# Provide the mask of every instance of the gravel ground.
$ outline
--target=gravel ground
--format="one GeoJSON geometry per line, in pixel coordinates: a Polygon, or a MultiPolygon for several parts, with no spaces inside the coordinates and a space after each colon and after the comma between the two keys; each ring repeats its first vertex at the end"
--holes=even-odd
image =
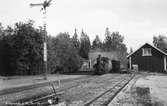
{"type": "Polygon", "coordinates": [[[167,83],[166,85],[167,79],[167,75],[163,74],[155,73],[147,74],[138,74],[135,79],[128,84],[129,85],[124,88],[121,93],[119,93],[115,99],[108,105],[111,106],[167,106],[166,97],[167,99],[167,83]]]}
{"type": "MultiPolygon", "coordinates": [[[[0,103],[4,103],[8,102],[9,103],[14,102],[18,102],[19,100],[23,101],[25,100],[29,100],[30,98],[34,98],[38,97],[42,95],[45,95],[53,93],[53,88],[49,85],[48,87],[48,85],[43,87],[37,88],[32,89],[19,92],[7,94],[5,95],[0,95],[0,103]]],[[[60,91],[60,89],[70,87],[71,85],[75,85],[82,82],[83,81],[88,80],[86,79],[90,79],[90,77],[86,76],[88,77],[82,77],[78,79],[79,78],[75,79],[77,78],[73,79],[75,80],[71,79],[67,80],[67,79],[62,82],[61,83],[60,87],[59,89],[56,82],[54,85],[56,90],[57,88],[57,91],[60,91]]],[[[91,79],[93,78],[95,77],[91,77],[91,79]]]]}
{"type": "Polygon", "coordinates": [[[1,77],[0,75],[0,83],[1,87],[0,85],[0,90],[11,88],[21,87],[23,86],[27,86],[35,84],[45,83],[46,82],[59,80],[68,79],[78,78],[86,76],[87,75],[49,75],[47,76],[47,80],[45,80],[44,81],[43,76],[39,75],[35,76],[17,76],[5,77],[1,77]]]}
{"type": "Polygon", "coordinates": [[[101,76],[100,76],[87,82],[83,83],[76,87],[71,89],[67,89],[69,90],[65,92],[65,96],[64,97],[65,101],[66,101],[70,102],[67,104],[71,104],[71,106],[75,106],[73,105],[76,104],[76,106],[80,106],[92,99],[96,97],[100,94],[112,87],[112,86],[120,81],[124,78],[128,78],[130,76],[127,74],[109,74],[101,76]]]}
{"type": "MultiPolygon", "coordinates": [[[[64,94],[61,100],[61,101],[65,101],[67,103],[72,105],[70,106],[79,106],[84,103],[94,98],[111,87],[115,84],[122,80],[124,78],[128,78],[131,76],[127,74],[104,74],[106,75],[98,76],[92,76],[88,78],[82,78],[79,80],[72,81],[66,82],[61,84],[61,87],[57,89],[58,91],[64,89],[64,94]],[[69,88],[67,88],[74,85],[76,87],[69,88]]],[[[24,100],[28,100],[29,98],[33,98],[37,96],[49,94],[53,93],[51,86],[47,86],[45,87],[37,88],[20,92],[6,95],[0,96],[0,103],[11,102],[13,102],[24,98],[24,100]]]]}

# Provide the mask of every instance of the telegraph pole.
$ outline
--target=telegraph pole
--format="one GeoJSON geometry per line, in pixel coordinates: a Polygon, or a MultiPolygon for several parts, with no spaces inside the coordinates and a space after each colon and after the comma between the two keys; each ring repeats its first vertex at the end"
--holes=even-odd
{"type": "Polygon", "coordinates": [[[46,0],[42,3],[34,4],[30,4],[31,7],[40,6],[42,6],[41,11],[43,11],[43,30],[44,28],[43,36],[44,34],[43,39],[43,55],[44,69],[45,73],[44,71],[44,80],[47,80],[47,38],[46,23],[47,12],[46,8],[50,6],[52,0],[46,1],[48,0],[46,0]]]}

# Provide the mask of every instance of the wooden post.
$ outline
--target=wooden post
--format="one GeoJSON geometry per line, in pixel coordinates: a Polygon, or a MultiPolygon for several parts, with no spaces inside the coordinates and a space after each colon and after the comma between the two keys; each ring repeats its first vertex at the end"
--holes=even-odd
{"type": "Polygon", "coordinates": [[[164,70],[167,71],[167,67],[166,56],[164,56],[164,70]]]}
{"type": "Polygon", "coordinates": [[[89,69],[93,68],[91,66],[91,59],[89,59],[89,69]]]}
{"type": "Polygon", "coordinates": [[[129,58],[129,64],[130,72],[132,69],[131,58],[130,56],[129,58]]]}

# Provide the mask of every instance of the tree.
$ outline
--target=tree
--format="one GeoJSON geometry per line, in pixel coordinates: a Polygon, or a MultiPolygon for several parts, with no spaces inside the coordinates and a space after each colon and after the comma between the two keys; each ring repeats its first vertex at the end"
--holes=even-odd
{"type": "Polygon", "coordinates": [[[72,42],[74,47],[79,51],[80,46],[80,42],[78,38],[77,29],[75,29],[75,32],[72,38],[72,42]]]}
{"type": "Polygon", "coordinates": [[[119,61],[120,59],[121,63],[126,64],[127,60],[126,58],[127,54],[127,48],[125,44],[123,43],[124,39],[124,37],[118,32],[112,32],[112,34],[109,30],[109,28],[106,28],[105,33],[105,39],[103,45],[103,50],[108,51],[116,51],[118,55],[117,54],[119,61]]]}
{"type": "Polygon", "coordinates": [[[109,28],[106,28],[105,34],[105,38],[104,45],[103,49],[108,51],[117,50],[121,50],[121,51],[125,50],[126,52],[126,46],[123,42],[124,38],[123,36],[118,33],[120,32],[114,32],[111,34],[109,30],[109,28]]]}
{"type": "Polygon", "coordinates": [[[83,32],[83,29],[81,33],[81,39],[80,37],[81,44],[80,48],[79,53],[82,58],[88,59],[89,58],[88,53],[89,55],[89,51],[91,47],[91,46],[89,38],[89,36],[83,32]]]}
{"type": "Polygon", "coordinates": [[[40,67],[42,67],[42,57],[43,51],[42,53],[43,48],[42,41],[43,43],[42,31],[38,29],[33,27],[34,22],[32,21],[27,22],[29,23],[21,23],[23,22],[16,23],[14,29],[10,27],[7,28],[5,32],[6,36],[5,35],[5,40],[8,50],[7,49],[8,53],[9,61],[11,72],[12,74],[23,75],[31,75],[35,74],[42,73],[40,67]]]}
{"type": "Polygon", "coordinates": [[[130,49],[130,53],[133,53],[133,49],[131,47],[130,49]]]}
{"type": "Polygon", "coordinates": [[[105,31],[105,38],[103,46],[103,49],[108,51],[110,48],[112,42],[111,35],[111,34],[108,27],[107,27],[105,31]]]}
{"type": "Polygon", "coordinates": [[[6,61],[7,60],[6,56],[7,52],[5,51],[6,45],[5,47],[4,36],[4,29],[1,23],[0,24],[0,75],[5,75],[5,72],[8,70],[6,68],[8,67],[6,61]]]}
{"type": "Polygon", "coordinates": [[[158,35],[160,36],[154,36],[153,38],[153,42],[154,46],[158,48],[167,53],[167,37],[163,35],[158,35]]]}
{"type": "Polygon", "coordinates": [[[96,37],[93,42],[92,47],[92,49],[95,49],[102,48],[102,43],[98,35],[96,35],[96,37]]]}
{"type": "Polygon", "coordinates": [[[112,41],[113,41],[111,45],[112,45],[112,49],[116,50],[118,49],[121,50],[126,48],[124,48],[125,46],[123,43],[124,37],[123,36],[118,33],[120,32],[113,32],[111,35],[112,41]]]}
{"type": "Polygon", "coordinates": [[[4,29],[1,23],[0,24],[0,40],[2,40],[4,36],[4,29]]]}
{"type": "Polygon", "coordinates": [[[55,39],[53,36],[52,41],[51,45],[52,44],[53,45],[48,46],[53,48],[49,48],[49,67],[52,68],[52,72],[73,72],[78,71],[78,70],[80,67],[80,58],[78,54],[77,50],[73,45],[72,39],[71,39],[69,34],[67,33],[60,33],[60,35],[59,33],[55,39]]]}
{"type": "Polygon", "coordinates": [[[111,31],[110,33],[108,26],[105,31],[105,37],[107,41],[107,36],[108,38],[111,34],[111,31]]]}

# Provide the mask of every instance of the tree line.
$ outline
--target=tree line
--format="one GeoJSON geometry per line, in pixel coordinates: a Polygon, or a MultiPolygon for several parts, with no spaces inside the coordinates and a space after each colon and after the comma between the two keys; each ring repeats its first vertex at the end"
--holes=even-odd
{"type": "MultiPolygon", "coordinates": [[[[43,47],[44,31],[42,27],[40,27],[36,28],[34,25],[34,21],[30,20],[27,22],[18,22],[14,24],[14,27],[8,26],[5,29],[1,23],[0,26],[0,75],[35,75],[44,73],[43,64],[43,47]]],[[[106,27],[105,33],[105,37],[104,41],[101,40],[98,35],[96,37],[91,44],[89,37],[82,29],[81,33],[79,38],[78,34],[76,29],[74,33],[72,36],[68,32],[60,33],[56,36],[47,36],[48,56],[48,73],[74,72],[78,71],[82,64],[83,60],[88,59],[89,59],[89,52],[92,48],[92,50],[100,49],[104,51],[118,51],[120,61],[126,62],[127,48],[123,41],[124,41],[124,37],[118,32],[110,32],[108,27],[107,29],[106,27]]],[[[158,46],[163,45],[162,40],[163,37],[154,37],[154,43],[158,46]]]]}
{"type": "MultiPolygon", "coordinates": [[[[18,22],[14,24],[14,27],[9,26],[5,28],[4,28],[2,24],[0,24],[0,67],[0,75],[32,75],[41,74],[44,72],[43,67],[43,47],[44,31],[42,27],[40,27],[36,28],[34,25],[34,21],[30,20],[29,21],[24,23],[22,22],[18,22]]],[[[114,49],[120,49],[120,47],[124,47],[122,43],[123,42],[123,38],[119,33],[105,34],[106,38],[104,42],[102,43],[98,36],[94,40],[92,46],[89,37],[82,29],[82,31],[79,38],[78,34],[76,29],[75,32],[71,37],[68,32],[60,33],[56,36],[47,36],[48,56],[48,73],[67,72],[74,72],[78,71],[82,64],[82,61],[89,58],[89,53],[90,49],[95,49],[99,48],[108,50],[111,49],[109,45],[117,45],[117,47],[113,46],[114,49]],[[113,39],[109,39],[107,39],[112,37],[113,39]],[[114,43],[113,40],[114,39],[116,39],[114,43]]],[[[126,51],[126,45],[125,47],[125,53],[126,51]]]]}
{"type": "MultiPolygon", "coordinates": [[[[44,73],[43,65],[44,67],[43,58],[43,47],[44,31],[42,27],[36,28],[34,25],[34,21],[30,20],[29,21],[25,23],[21,22],[16,23],[15,22],[14,27],[8,26],[5,29],[0,23],[0,75],[35,75],[44,73]]],[[[82,31],[80,39],[79,39],[76,30],[74,34],[71,38],[69,34],[70,33],[65,32],[63,33],[59,33],[56,37],[52,36],[47,36],[48,56],[48,73],[63,72],[73,72],[78,71],[81,65],[83,59],[88,59],[88,53],[91,47],[91,42],[90,44],[89,36],[83,31],[82,31]]]]}

